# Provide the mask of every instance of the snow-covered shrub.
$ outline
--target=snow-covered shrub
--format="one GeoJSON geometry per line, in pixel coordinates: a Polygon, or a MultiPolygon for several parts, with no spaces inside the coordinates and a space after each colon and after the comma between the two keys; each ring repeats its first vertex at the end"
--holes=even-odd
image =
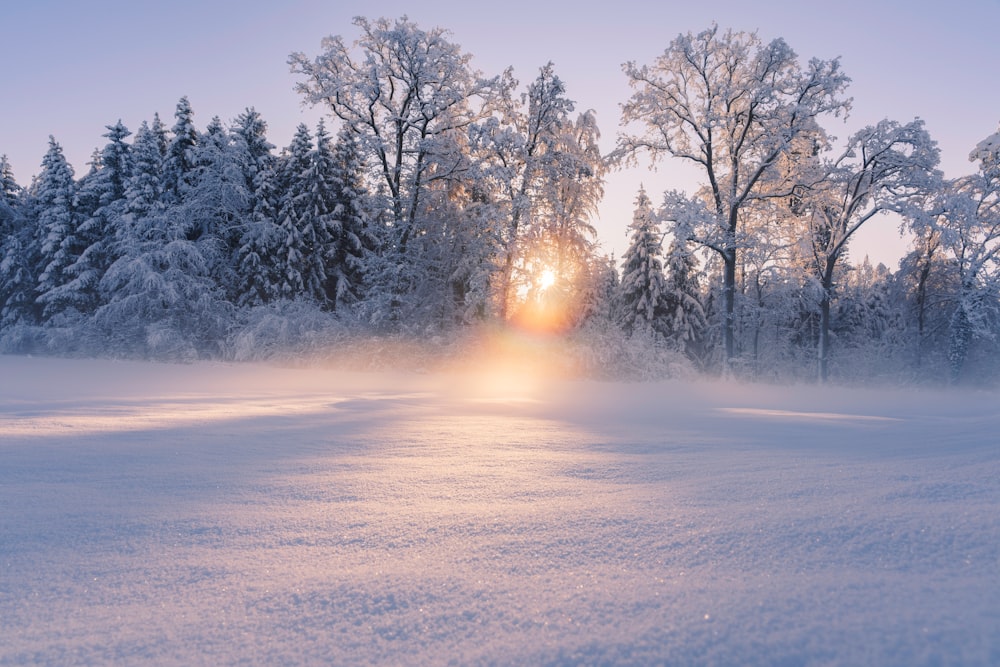
{"type": "Polygon", "coordinates": [[[237,361],[249,361],[300,358],[313,358],[329,354],[331,349],[344,344],[348,328],[331,313],[323,310],[313,301],[280,300],[272,303],[241,310],[239,322],[228,337],[225,356],[237,361]]]}

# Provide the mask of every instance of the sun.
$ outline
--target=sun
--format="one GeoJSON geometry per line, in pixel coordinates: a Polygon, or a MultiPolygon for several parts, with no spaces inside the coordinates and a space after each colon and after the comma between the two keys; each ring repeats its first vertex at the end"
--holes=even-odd
{"type": "Polygon", "coordinates": [[[538,280],[539,290],[544,291],[556,283],[556,276],[554,271],[550,269],[544,269],[541,273],[538,280]]]}

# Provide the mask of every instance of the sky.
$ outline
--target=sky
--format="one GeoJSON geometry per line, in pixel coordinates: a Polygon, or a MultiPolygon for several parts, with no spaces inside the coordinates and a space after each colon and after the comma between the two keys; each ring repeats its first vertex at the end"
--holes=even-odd
{"type": "MultiPolygon", "coordinates": [[[[974,171],[967,154],[979,141],[996,131],[1000,117],[1000,90],[993,77],[1000,53],[995,27],[1000,24],[1000,0],[916,4],[907,1],[845,0],[824,5],[796,2],[751,3],[723,0],[709,3],[621,1],[589,5],[566,1],[505,0],[499,3],[447,0],[412,2],[369,0],[286,0],[281,3],[227,0],[175,0],[169,3],[138,3],[122,0],[8,2],[0,28],[5,64],[0,67],[0,154],[7,154],[18,182],[25,186],[38,171],[51,134],[63,147],[78,176],[86,172],[91,153],[104,144],[105,127],[121,119],[131,131],[158,112],[169,128],[178,99],[188,96],[200,129],[216,115],[227,123],[248,107],[255,107],[268,123],[270,141],[280,148],[288,145],[299,122],[314,126],[325,110],[303,106],[286,59],[292,51],[317,56],[323,36],[340,35],[350,42],[358,35],[351,17],[407,17],[423,28],[446,27],[483,74],[494,75],[510,66],[524,86],[551,60],[579,111],[596,110],[604,150],[611,151],[619,130],[620,106],[631,94],[621,67],[624,62],[651,63],[679,33],[702,31],[714,22],[724,29],[755,31],[766,41],[780,36],[804,59],[841,57],[854,102],[849,119],[828,122],[827,130],[841,138],[887,117],[904,123],[919,116],[940,145],[945,175],[956,176],[974,171]]],[[[636,192],[643,184],[655,202],[667,189],[693,189],[692,172],[670,162],[610,174],[596,227],[603,250],[620,257],[628,242],[627,229],[636,192]]],[[[894,266],[904,247],[890,218],[870,222],[852,253],[894,266]]]]}

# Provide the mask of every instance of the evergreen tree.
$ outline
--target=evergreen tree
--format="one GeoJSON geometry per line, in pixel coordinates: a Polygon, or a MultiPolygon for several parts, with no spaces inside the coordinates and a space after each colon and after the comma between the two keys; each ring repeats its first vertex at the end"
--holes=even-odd
{"type": "Polygon", "coordinates": [[[665,299],[667,288],[661,257],[661,233],[652,208],[651,202],[644,189],[640,189],[636,199],[633,220],[630,226],[631,234],[630,244],[623,257],[620,301],[622,310],[622,321],[626,332],[653,335],[664,330],[667,313],[665,299]]]}
{"type": "Polygon", "coordinates": [[[183,222],[184,233],[189,240],[201,240],[214,243],[217,251],[228,257],[232,240],[239,232],[239,227],[250,211],[250,202],[252,191],[248,189],[245,176],[243,145],[231,140],[231,135],[227,133],[218,117],[213,117],[191,152],[191,168],[185,180],[183,199],[176,207],[175,217],[183,222]]]}
{"type": "Polygon", "coordinates": [[[274,263],[280,280],[279,292],[282,298],[295,299],[305,293],[313,240],[302,206],[305,197],[313,147],[312,137],[306,124],[300,124],[289,146],[282,157],[278,179],[279,201],[276,220],[278,236],[274,263]]]}
{"type": "Polygon", "coordinates": [[[275,300],[281,296],[281,281],[276,264],[279,236],[276,207],[278,197],[275,187],[276,179],[273,169],[269,168],[258,175],[258,184],[253,196],[253,207],[248,218],[242,226],[235,253],[236,289],[235,303],[241,307],[263,305],[275,300]]]}
{"type": "Polygon", "coordinates": [[[153,131],[144,120],[135,136],[132,148],[132,171],[124,186],[125,209],[131,217],[133,224],[156,212],[161,206],[163,194],[162,164],[163,156],[160,151],[159,138],[154,130],[153,131]]]}
{"type": "Polygon", "coordinates": [[[131,134],[119,120],[104,136],[110,141],[95,159],[92,171],[79,183],[76,204],[83,221],[79,227],[80,240],[85,248],[75,263],[67,269],[67,274],[73,278],[59,289],[60,299],[73,305],[82,312],[92,312],[99,303],[98,284],[104,273],[117,257],[116,239],[126,207],[125,191],[132,172],[131,147],[124,141],[131,134]]]}
{"type": "Polygon", "coordinates": [[[43,306],[42,318],[48,319],[65,309],[68,305],[60,301],[58,289],[73,278],[66,272],[80,256],[85,248],[79,236],[79,217],[74,206],[76,191],[73,169],[65,159],[62,147],[50,136],[49,149],[43,159],[42,168],[37,180],[34,195],[34,208],[37,213],[36,229],[40,254],[40,271],[36,288],[39,304],[43,306]]]}
{"type": "Polygon", "coordinates": [[[316,130],[315,145],[309,156],[309,163],[305,176],[302,192],[297,206],[301,212],[301,230],[304,243],[303,282],[306,295],[324,306],[332,304],[336,294],[336,282],[329,277],[328,270],[336,260],[334,244],[341,231],[340,226],[335,217],[337,205],[337,189],[333,177],[335,172],[334,159],[330,136],[326,132],[325,125],[321,119],[316,130]]]}
{"type": "Polygon", "coordinates": [[[676,225],[672,232],[673,238],[665,259],[666,282],[663,299],[666,318],[664,325],[665,336],[676,350],[684,352],[693,360],[699,360],[702,356],[701,340],[707,324],[704,308],[701,299],[701,290],[697,275],[697,261],[690,249],[686,230],[676,225]]]}
{"type": "Polygon", "coordinates": [[[335,310],[342,305],[349,305],[358,301],[364,296],[367,266],[370,254],[374,252],[378,242],[366,218],[364,201],[367,193],[363,181],[364,166],[356,135],[342,127],[334,144],[329,167],[333,193],[334,206],[331,229],[333,236],[327,256],[327,294],[335,310]]]}
{"type": "Polygon", "coordinates": [[[266,123],[253,108],[247,108],[236,120],[231,133],[232,144],[237,156],[236,160],[249,196],[248,206],[249,212],[235,229],[229,241],[233,258],[233,266],[235,271],[233,301],[242,307],[265,304],[277,298],[280,292],[273,258],[277,245],[276,211],[277,201],[274,147],[266,138],[266,123]]]}
{"type": "Polygon", "coordinates": [[[0,245],[6,237],[14,232],[14,221],[19,209],[21,188],[17,184],[10,164],[6,155],[0,155],[0,245]]]}
{"type": "Polygon", "coordinates": [[[198,133],[193,122],[193,112],[187,97],[182,97],[178,102],[175,113],[175,123],[171,131],[172,136],[165,149],[162,171],[163,194],[166,204],[176,204],[182,200],[185,180],[194,167],[194,149],[198,142],[198,133]]]}
{"type": "Polygon", "coordinates": [[[8,158],[4,154],[0,159],[0,331],[22,321],[29,321],[33,310],[35,279],[32,268],[37,264],[32,236],[32,228],[26,224],[22,189],[17,184],[8,158]]]}
{"type": "Polygon", "coordinates": [[[259,180],[262,174],[272,172],[275,161],[273,151],[275,146],[269,142],[266,135],[267,124],[254,108],[248,108],[236,118],[232,131],[232,140],[241,147],[243,158],[241,162],[248,191],[255,192],[260,185],[259,180]]]}

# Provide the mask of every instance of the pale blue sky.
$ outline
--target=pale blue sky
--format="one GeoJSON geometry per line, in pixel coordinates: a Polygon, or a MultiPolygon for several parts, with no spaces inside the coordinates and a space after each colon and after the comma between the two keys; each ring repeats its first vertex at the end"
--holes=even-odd
{"type": "MultiPolygon", "coordinates": [[[[19,183],[26,185],[37,171],[51,133],[62,144],[78,175],[84,173],[92,150],[103,145],[104,126],[121,119],[133,131],[157,111],[169,127],[178,98],[188,95],[200,129],[216,114],[227,122],[248,106],[255,106],[268,123],[270,141],[280,147],[287,145],[298,122],[314,125],[323,111],[303,109],[285,59],[294,50],[315,56],[325,35],[357,36],[350,21],[354,15],[397,17],[404,14],[423,27],[444,26],[485,74],[496,74],[510,64],[522,83],[533,79],[539,67],[552,59],[579,109],[595,108],[608,151],[618,131],[619,106],[630,93],[620,65],[626,61],[651,62],[679,32],[700,31],[715,21],[723,28],[758,31],[764,40],[782,36],[803,59],[842,57],[843,69],[853,80],[854,109],[847,123],[827,126],[838,137],[886,117],[902,121],[922,117],[942,150],[942,166],[951,177],[972,171],[966,156],[977,142],[997,129],[1000,118],[1000,88],[995,75],[1000,57],[1000,0],[918,4],[911,1],[847,0],[825,4],[802,2],[657,2],[622,0],[589,6],[580,2],[509,0],[488,3],[429,0],[422,2],[285,0],[281,3],[228,0],[174,0],[165,4],[119,0],[37,0],[4,7],[0,33],[5,62],[0,68],[0,152],[8,155],[19,183]]],[[[611,175],[598,227],[603,246],[621,256],[634,195],[641,181],[656,201],[663,189],[690,185],[684,176],[668,164],[653,174],[640,169],[611,175]]],[[[873,258],[890,261],[899,253],[889,235],[867,235],[863,241],[873,258]]]]}

